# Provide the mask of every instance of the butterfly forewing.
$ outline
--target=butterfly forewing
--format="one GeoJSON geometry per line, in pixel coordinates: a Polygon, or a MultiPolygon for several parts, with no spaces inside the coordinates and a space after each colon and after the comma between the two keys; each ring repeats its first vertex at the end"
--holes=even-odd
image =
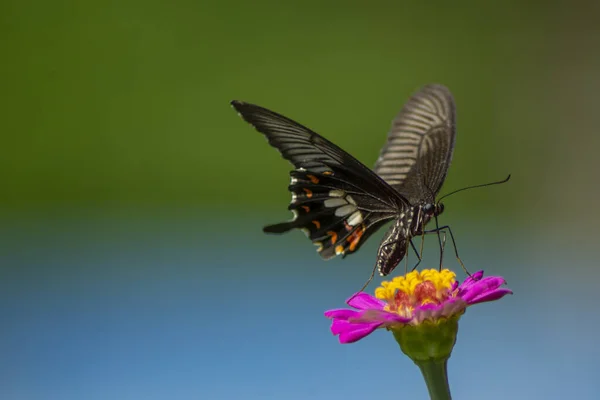
{"type": "Polygon", "coordinates": [[[374,167],[374,171],[389,184],[401,193],[413,204],[425,201],[433,202],[445,179],[452,157],[455,139],[455,107],[453,98],[449,90],[441,85],[433,84],[424,87],[411,97],[394,120],[386,142],[374,167]]]}
{"type": "Polygon", "coordinates": [[[294,220],[264,227],[266,233],[283,233],[295,228],[302,229],[318,248],[319,255],[327,259],[339,254],[346,255],[357,251],[364,241],[384,223],[395,217],[402,208],[408,206],[408,202],[392,188],[367,167],[335,145],[311,130],[287,118],[264,108],[250,104],[236,101],[231,103],[244,119],[266,136],[270,144],[279,150],[283,157],[292,163],[296,168],[291,174],[291,183],[289,189],[292,194],[292,201],[289,208],[294,214],[294,220]]]}

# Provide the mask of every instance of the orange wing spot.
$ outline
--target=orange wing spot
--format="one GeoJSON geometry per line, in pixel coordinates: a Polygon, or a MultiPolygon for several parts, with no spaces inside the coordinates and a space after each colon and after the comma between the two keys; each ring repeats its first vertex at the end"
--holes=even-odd
{"type": "Polygon", "coordinates": [[[333,173],[332,171],[331,171],[325,171],[321,174],[329,176],[334,174],[333,173]]]}
{"type": "Polygon", "coordinates": [[[338,241],[337,240],[338,236],[336,232],[332,231],[328,231],[327,233],[330,237],[331,235],[331,243],[334,244],[338,241]]]}
{"type": "Polygon", "coordinates": [[[339,245],[335,247],[335,250],[336,254],[342,254],[344,251],[344,247],[341,245],[339,245]]]}
{"type": "Polygon", "coordinates": [[[350,244],[349,245],[349,250],[354,252],[359,243],[363,234],[365,233],[364,225],[356,229],[356,231],[351,233],[346,239],[350,244]]]}
{"type": "Polygon", "coordinates": [[[306,188],[304,188],[302,189],[306,192],[306,196],[309,198],[311,198],[313,194],[314,193],[310,190],[306,188]]]}
{"type": "Polygon", "coordinates": [[[321,223],[317,220],[313,220],[312,223],[317,227],[315,228],[320,229],[321,225],[321,223]]]}
{"type": "Polygon", "coordinates": [[[307,213],[311,212],[310,211],[310,207],[305,205],[301,206],[305,211],[307,213]]]}
{"type": "Polygon", "coordinates": [[[313,184],[317,184],[319,183],[319,179],[315,176],[313,175],[307,174],[307,176],[313,184]]]}

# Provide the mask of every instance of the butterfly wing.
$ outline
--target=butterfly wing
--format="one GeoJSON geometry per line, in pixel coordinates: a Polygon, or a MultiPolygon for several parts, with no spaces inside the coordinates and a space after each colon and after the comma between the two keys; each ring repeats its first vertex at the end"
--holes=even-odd
{"type": "Polygon", "coordinates": [[[294,213],[294,220],[265,227],[264,231],[268,233],[283,233],[295,228],[301,229],[318,247],[318,252],[325,260],[340,254],[346,255],[357,251],[367,238],[383,224],[394,217],[396,213],[394,206],[386,203],[359,188],[339,172],[327,171],[320,173],[312,173],[302,170],[291,171],[291,182],[289,189],[292,193],[292,202],[288,208],[294,213]]]}
{"type": "Polygon", "coordinates": [[[292,163],[297,170],[291,171],[291,183],[288,189],[292,194],[292,202],[288,208],[294,213],[294,220],[265,227],[264,231],[268,233],[283,233],[295,228],[303,230],[318,248],[318,252],[323,258],[327,259],[339,254],[345,255],[357,251],[367,238],[383,224],[397,215],[399,210],[409,203],[397,192],[372,171],[333,143],[307,128],[283,116],[262,107],[234,100],[231,104],[244,119],[267,137],[269,143],[281,153],[283,157],[292,163]]]}
{"type": "Polygon", "coordinates": [[[425,201],[433,201],[442,186],[451,162],[456,137],[455,122],[455,105],[452,95],[448,89],[442,85],[432,84],[424,87],[410,98],[393,121],[387,140],[374,167],[374,171],[389,184],[405,196],[413,205],[425,201]]]}

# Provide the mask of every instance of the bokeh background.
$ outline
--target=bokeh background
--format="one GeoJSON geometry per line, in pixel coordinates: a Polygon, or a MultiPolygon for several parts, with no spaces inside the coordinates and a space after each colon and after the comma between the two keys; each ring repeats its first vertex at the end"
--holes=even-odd
{"type": "MultiPolygon", "coordinates": [[[[426,83],[439,82],[451,87],[458,106],[458,138],[444,191],[513,176],[509,184],[463,193],[447,200],[442,222],[452,225],[463,260],[470,269],[505,276],[516,295],[469,310],[462,320],[459,338],[449,365],[451,386],[456,399],[600,399],[598,325],[598,195],[600,103],[600,7],[593,1],[415,2],[299,1],[75,1],[5,0],[0,3],[0,388],[1,399],[361,399],[376,396],[423,399],[428,395],[417,368],[401,354],[389,334],[379,332],[357,344],[339,346],[321,312],[338,306],[368,278],[381,233],[348,259],[322,262],[300,231],[276,238],[261,234],[261,225],[288,219],[288,164],[228,107],[232,98],[258,103],[306,124],[372,166],[393,117],[411,93],[426,83]]],[[[423,266],[437,267],[437,248],[430,240],[423,266]]],[[[450,252],[445,266],[460,270],[450,252]]]]}

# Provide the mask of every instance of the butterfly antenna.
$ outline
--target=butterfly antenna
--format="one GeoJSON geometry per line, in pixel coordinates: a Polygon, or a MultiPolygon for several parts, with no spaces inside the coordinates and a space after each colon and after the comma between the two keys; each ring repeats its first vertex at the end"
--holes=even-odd
{"type": "Polygon", "coordinates": [[[510,173],[504,180],[488,183],[470,186],[453,191],[441,197],[438,201],[438,203],[443,199],[452,195],[459,192],[466,190],[477,188],[501,184],[505,183],[509,181],[511,177],[510,173]]]}

